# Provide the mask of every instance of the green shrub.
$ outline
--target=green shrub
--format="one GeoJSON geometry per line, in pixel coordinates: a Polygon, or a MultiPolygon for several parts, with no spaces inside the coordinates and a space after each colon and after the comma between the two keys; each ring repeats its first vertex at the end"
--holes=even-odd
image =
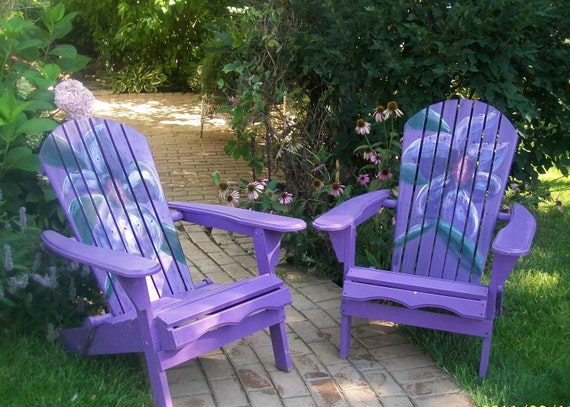
{"type": "Polygon", "coordinates": [[[161,81],[161,87],[171,90],[187,90],[194,84],[199,63],[205,54],[204,44],[211,34],[210,27],[226,15],[226,0],[205,1],[187,0],[168,1],[158,0],[142,0],[134,2],[127,0],[65,0],[67,7],[79,13],[78,23],[73,40],[86,52],[98,59],[99,63],[111,73],[115,73],[132,66],[147,66],[158,70],[167,77],[167,81],[161,81]]]}
{"type": "Polygon", "coordinates": [[[66,13],[63,4],[42,8],[38,21],[31,21],[16,13],[0,19],[0,239],[2,245],[0,252],[0,321],[10,321],[17,315],[27,316],[31,323],[49,321],[56,325],[62,315],[75,314],[78,305],[84,302],[83,289],[91,290],[89,283],[69,272],[69,265],[42,251],[39,239],[40,231],[48,227],[63,230],[65,226],[58,214],[58,204],[44,177],[39,174],[40,167],[37,153],[45,134],[57,126],[59,113],[54,100],[54,86],[63,78],[86,65],[87,58],[78,54],[75,47],[60,42],[72,29],[71,21],[77,13],[66,13]]]}
{"type": "MultiPolygon", "coordinates": [[[[466,97],[480,99],[498,108],[512,120],[522,135],[512,174],[521,186],[536,180],[539,174],[554,165],[566,173],[570,162],[568,130],[570,126],[569,87],[570,29],[565,16],[570,15],[570,3],[541,0],[512,0],[449,2],[410,0],[385,4],[370,0],[355,2],[330,0],[314,1],[249,1],[247,7],[233,9],[224,30],[217,33],[211,50],[220,56],[205,59],[205,72],[212,72],[215,68],[207,65],[226,62],[215,82],[227,101],[220,110],[231,113],[231,125],[237,136],[226,144],[226,154],[249,163],[256,178],[281,176],[289,192],[306,202],[312,202],[312,168],[321,164],[345,186],[354,186],[358,172],[364,164],[356,148],[363,143],[354,130],[355,121],[369,114],[376,103],[394,100],[410,115],[430,104],[453,97],[466,97]]],[[[303,217],[310,221],[328,206],[303,205],[303,217]]],[[[403,123],[401,119],[391,131],[400,135],[403,123]]],[[[312,253],[330,254],[326,249],[315,247],[312,253]]],[[[387,223],[380,229],[389,230],[387,223]]],[[[214,81],[210,74],[205,80],[214,81]]],[[[204,89],[213,89],[212,83],[204,89]]]]}

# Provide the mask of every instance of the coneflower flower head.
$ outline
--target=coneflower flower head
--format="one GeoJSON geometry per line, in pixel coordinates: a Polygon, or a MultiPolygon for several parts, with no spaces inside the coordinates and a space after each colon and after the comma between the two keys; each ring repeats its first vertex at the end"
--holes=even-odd
{"type": "Polygon", "coordinates": [[[331,195],[337,197],[343,194],[345,186],[337,182],[334,182],[331,186],[331,195]]]}
{"type": "Polygon", "coordinates": [[[227,194],[225,198],[228,206],[234,207],[238,206],[239,202],[239,192],[235,190],[234,190],[227,194]]]}
{"type": "Polygon", "coordinates": [[[279,203],[284,204],[282,205],[287,205],[291,203],[293,199],[293,195],[291,193],[287,192],[282,192],[279,199],[279,203]]]}
{"type": "Polygon", "coordinates": [[[390,101],[387,105],[387,107],[385,111],[384,112],[384,118],[387,119],[393,117],[401,117],[403,116],[403,112],[399,109],[398,103],[394,101],[390,101]]]}
{"type": "Polygon", "coordinates": [[[246,188],[248,198],[251,200],[255,200],[259,198],[259,195],[263,192],[264,188],[265,188],[263,184],[257,181],[254,182],[250,183],[249,183],[246,188]]]}
{"type": "Polygon", "coordinates": [[[370,131],[371,125],[363,119],[358,119],[356,123],[355,131],[360,135],[365,135],[370,134],[370,131]]]}
{"type": "Polygon", "coordinates": [[[316,190],[318,191],[322,189],[324,185],[324,183],[319,179],[314,179],[312,182],[312,187],[316,190]]]}
{"type": "Polygon", "coordinates": [[[358,181],[359,185],[363,186],[367,185],[370,181],[370,178],[368,174],[364,173],[365,174],[360,174],[357,178],[357,183],[358,181]]]}
{"type": "Polygon", "coordinates": [[[381,122],[385,120],[384,114],[385,110],[384,106],[380,105],[378,105],[375,109],[373,113],[374,120],[377,122],[381,122]]]}

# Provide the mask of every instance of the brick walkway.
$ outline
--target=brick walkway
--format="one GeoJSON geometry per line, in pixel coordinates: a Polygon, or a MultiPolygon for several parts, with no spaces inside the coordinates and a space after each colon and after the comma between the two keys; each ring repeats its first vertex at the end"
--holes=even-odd
{"type": "MultiPolygon", "coordinates": [[[[386,407],[425,406],[473,406],[472,402],[459,387],[420,350],[409,342],[398,330],[387,324],[355,320],[354,338],[349,359],[343,360],[338,357],[340,288],[331,282],[283,264],[278,270],[291,289],[294,304],[287,310],[288,335],[294,367],[289,373],[275,369],[268,333],[263,332],[244,339],[169,371],[169,382],[176,406],[211,406],[224,407],[257,406],[382,406],[386,407]]],[[[223,153],[223,144],[233,136],[221,120],[207,120],[200,138],[200,97],[188,94],[114,95],[96,90],[95,116],[111,118],[128,124],[148,137],[167,197],[172,200],[188,200],[218,203],[216,188],[209,176],[217,169],[226,178],[249,178],[249,168],[243,163],[237,163],[223,153]]],[[[234,237],[218,230],[208,235],[198,226],[185,224],[181,235],[186,257],[197,279],[206,274],[216,282],[227,282],[250,276],[255,272],[255,262],[251,254],[251,241],[245,237],[234,237]]]]}

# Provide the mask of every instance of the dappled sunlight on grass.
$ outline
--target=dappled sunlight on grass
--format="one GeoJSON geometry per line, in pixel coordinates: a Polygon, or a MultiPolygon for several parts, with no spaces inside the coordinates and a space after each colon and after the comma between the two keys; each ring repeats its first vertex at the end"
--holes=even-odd
{"type": "Polygon", "coordinates": [[[542,271],[534,271],[531,273],[527,273],[521,274],[519,281],[520,288],[527,292],[530,295],[539,295],[550,292],[553,290],[562,288],[561,285],[566,281],[560,278],[559,274],[553,274],[542,271]]]}

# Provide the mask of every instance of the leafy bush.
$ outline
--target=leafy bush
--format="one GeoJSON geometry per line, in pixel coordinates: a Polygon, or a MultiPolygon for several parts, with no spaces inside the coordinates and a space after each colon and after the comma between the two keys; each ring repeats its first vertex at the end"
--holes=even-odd
{"type": "MultiPolygon", "coordinates": [[[[570,57],[570,29],[564,18],[570,13],[570,3],[541,0],[519,0],[430,2],[414,0],[383,4],[370,0],[359,2],[335,1],[249,1],[247,7],[233,9],[225,30],[216,33],[214,50],[219,56],[206,59],[205,64],[227,61],[216,82],[226,102],[221,110],[231,113],[231,124],[237,136],[226,144],[226,154],[248,161],[256,178],[282,176],[287,189],[298,199],[314,203],[311,186],[313,167],[321,165],[348,189],[356,185],[356,176],[364,164],[356,147],[362,144],[361,136],[354,131],[354,123],[380,101],[397,100],[403,110],[411,114],[432,103],[454,97],[482,99],[504,112],[521,132],[522,141],[512,174],[522,185],[534,181],[540,173],[554,165],[566,172],[570,161],[568,135],[570,119],[568,75],[570,68],[566,62],[570,57]]],[[[310,220],[328,207],[317,204],[302,206],[303,218],[310,220]]],[[[401,134],[403,120],[395,123],[392,132],[401,134]]],[[[315,247],[313,253],[329,254],[326,249],[315,247]]],[[[205,65],[205,72],[212,72],[215,68],[205,65]]],[[[385,218],[382,230],[390,229],[385,218]]]]}
{"type": "MultiPolygon", "coordinates": [[[[55,128],[62,117],[55,104],[53,88],[62,78],[74,71],[82,69],[87,64],[87,58],[78,54],[74,46],[60,43],[61,39],[72,31],[71,21],[77,13],[66,14],[64,6],[59,4],[52,7],[43,8],[36,22],[27,19],[16,13],[0,19],[0,155],[0,240],[2,244],[0,255],[0,321],[9,321],[17,315],[27,315],[33,321],[49,321],[55,323],[62,314],[74,313],[83,287],[88,287],[71,273],[57,273],[67,269],[68,265],[59,261],[41,250],[39,236],[41,229],[49,227],[61,230],[65,227],[57,212],[58,204],[44,177],[38,173],[40,166],[37,152],[46,132],[55,128]],[[73,296],[72,302],[68,296],[73,296]]],[[[76,107],[73,113],[84,112],[85,106],[76,107]]]]}
{"type": "MultiPolygon", "coordinates": [[[[135,2],[127,0],[65,0],[67,7],[80,13],[74,40],[86,52],[96,57],[109,73],[115,74],[131,66],[139,67],[146,66],[165,75],[167,80],[160,83],[160,87],[175,90],[188,90],[195,82],[197,68],[206,51],[203,46],[210,34],[210,25],[214,24],[225,15],[227,0],[206,1],[184,0],[173,1],[155,0],[142,0],[135,2]]],[[[127,91],[136,85],[125,86],[127,91]]],[[[142,84],[138,82],[137,89],[142,84]]]]}

